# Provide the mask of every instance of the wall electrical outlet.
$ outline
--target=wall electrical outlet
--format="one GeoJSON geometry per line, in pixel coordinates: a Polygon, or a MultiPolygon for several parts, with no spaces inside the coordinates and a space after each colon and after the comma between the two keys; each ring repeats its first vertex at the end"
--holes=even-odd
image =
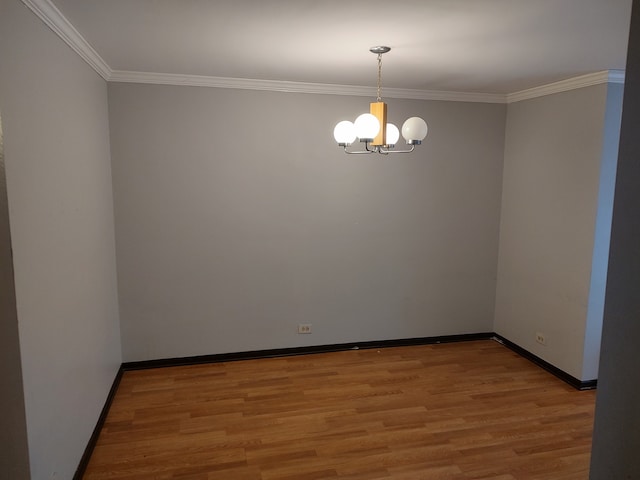
{"type": "Polygon", "coordinates": [[[310,324],[299,324],[298,327],[298,334],[311,334],[312,332],[312,325],[310,324]]]}
{"type": "Polygon", "coordinates": [[[546,339],[543,333],[537,332],[536,335],[536,342],[542,345],[546,345],[546,339]]]}

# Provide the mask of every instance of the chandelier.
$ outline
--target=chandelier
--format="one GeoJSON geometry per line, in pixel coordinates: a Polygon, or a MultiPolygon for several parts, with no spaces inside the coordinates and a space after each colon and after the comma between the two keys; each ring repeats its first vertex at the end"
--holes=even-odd
{"type": "Polygon", "coordinates": [[[346,120],[339,122],[334,129],[334,137],[339,146],[343,147],[346,154],[364,154],[377,153],[381,154],[398,153],[409,153],[414,151],[416,145],[420,145],[427,135],[428,129],[426,122],[421,117],[411,117],[404,122],[401,131],[406,143],[412,148],[404,150],[394,150],[395,146],[401,133],[393,123],[387,123],[387,105],[381,99],[382,55],[392,49],[387,46],[376,46],[369,49],[371,52],[377,55],[378,68],[377,85],[377,101],[370,104],[370,113],[363,113],[353,122],[346,120]],[[364,145],[364,150],[349,150],[348,148],[356,139],[364,145]]]}

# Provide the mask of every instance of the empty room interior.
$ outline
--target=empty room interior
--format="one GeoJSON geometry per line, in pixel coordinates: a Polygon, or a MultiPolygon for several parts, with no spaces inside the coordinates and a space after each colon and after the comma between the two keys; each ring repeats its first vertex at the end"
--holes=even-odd
{"type": "Polygon", "coordinates": [[[640,5],[632,0],[312,1],[0,0],[0,367],[1,373],[0,480],[421,479],[639,479],[640,383],[637,355],[640,272],[640,173],[636,164],[640,149],[640,5]]]}

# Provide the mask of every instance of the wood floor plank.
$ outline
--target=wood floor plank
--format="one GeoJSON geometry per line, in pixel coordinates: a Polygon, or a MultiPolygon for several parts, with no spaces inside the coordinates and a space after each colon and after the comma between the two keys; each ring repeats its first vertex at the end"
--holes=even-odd
{"type": "Polygon", "coordinates": [[[306,480],[329,479],[349,480],[420,479],[569,480],[588,479],[595,391],[579,392],[497,342],[485,341],[338,352],[310,355],[164,368],[125,372],[83,479],[88,480],[306,480]]]}

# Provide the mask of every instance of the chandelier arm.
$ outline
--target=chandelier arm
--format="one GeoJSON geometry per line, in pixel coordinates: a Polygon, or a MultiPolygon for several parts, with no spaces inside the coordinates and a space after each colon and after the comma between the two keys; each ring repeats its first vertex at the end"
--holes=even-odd
{"type": "Polygon", "coordinates": [[[353,151],[348,151],[346,145],[344,148],[344,152],[351,155],[356,154],[371,154],[376,152],[372,150],[353,151]]]}
{"type": "Polygon", "coordinates": [[[347,146],[345,144],[344,149],[345,153],[350,154],[368,154],[375,153],[379,150],[375,146],[373,150],[369,148],[369,142],[364,142],[365,144],[365,150],[357,151],[349,151],[347,150],[347,146]]]}
{"type": "Polygon", "coordinates": [[[386,149],[380,148],[380,152],[379,153],[387,154],[400,153],[410,153],[414,151],[415,149],[415,145],[411,145],[411,148],[408,150],[396,150],[386,149]]]}

